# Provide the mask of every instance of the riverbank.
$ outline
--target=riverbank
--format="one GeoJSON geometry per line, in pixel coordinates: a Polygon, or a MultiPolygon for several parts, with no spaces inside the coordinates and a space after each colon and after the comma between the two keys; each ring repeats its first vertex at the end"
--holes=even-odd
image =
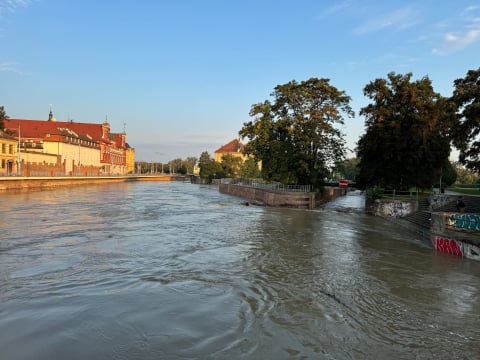
{"type": "Polygon", "coordinates": [[[88,176],[84,177],[80,176],[76,177],[6,177],[0,178],[0,191],[22,190],[35,189],[52,188],[62,186],[66,186],[92,184],[112,183],[136,181],[177,181],[185,179],[183,177],[172,175],[134,175],[130,176],[106,176],[92,177],[88,176]]]}

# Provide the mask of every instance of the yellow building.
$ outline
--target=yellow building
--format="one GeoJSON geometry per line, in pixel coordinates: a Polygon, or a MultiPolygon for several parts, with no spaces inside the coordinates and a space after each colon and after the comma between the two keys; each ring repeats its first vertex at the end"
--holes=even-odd
{"type": "Polygon", "coordinates": [[[232,156],[241,158],[243,163],[248,157],[244,155],[244,146],[240,141],[239,139],[235,139],[224,145],[218,149],[214,152],[214,161],[219,163],[222,162],[222,157],[226,155],[230,155],[232,156]]]}
{"type": "Polygon", "coordinates": [[[17,154],[17,141],[11,136],[0,130],[0,176],[10,175],[16,172],[17,170],[16,164],[17,160],[16,158],[17,154]]]}
{"type": "Polygon", "coordinates": [[[133,174],[135,170],[135,152],[134,148],[131,148],[127,142],[126,147],[126,160],[127,174],[133,174]]]}
{"type": "Polygon", "coordinates": [[[50,112],[48,120],[5,119],[5,127],[20,144],[20,165],[17,170],[27,176],[64,175],[72,175],[95,176],[107,174],[112,175],[127,175],[126,155],[127,151],[126,140],[126,133],[111,133],[110,124],[106,121],[100,124],[94,123],[79,123],[71,121],[57,121],[50,112]]]}
{"type": "MultiPolygon", "coordinates": [[[[223,156],[228,155],[235,157],[242,158],[242,164],[248,159],[254,156],[248,156],[244,154],[244,146],[239,139],[235,139],[224,145],[218,149],[214,153],[214,161],[221,163],[223,156]]],[[[262,165],[261,161],[258,161],[257,166],[260,171],[262,169],[262,165]]]]}

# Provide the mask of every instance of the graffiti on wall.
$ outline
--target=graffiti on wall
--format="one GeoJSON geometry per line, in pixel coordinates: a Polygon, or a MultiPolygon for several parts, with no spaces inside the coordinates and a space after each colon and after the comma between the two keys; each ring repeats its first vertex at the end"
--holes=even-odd
{"type": "Polygon", "coordinates": [[[408,202],[396,201],[382,201],[378,210],[381,216],[397,218],[403,217],[411,213],[414,209],[412,203],[408,202]]]}
{"type": "Polygon", "coordinates": [[[432,196],[430,196],[429,200],[430,210],[433,210],[449,202],[451,198],[447,195],[440,194],[436,194],[432,196]]]}
{"type": "Polygon", "coordinates": [[[478,246],[460,241],[439,236],[433,236],[432,239],[432,244],[435,250],[449,254],[465,257],[475,260],[480,260],[480,248],[478,246]]]}
{"type": "Polygon", "coordinates": [[[463,243],[459,241],[452,239],[441,237],[436,235],[433,239],[433,245],[435,249],[435,250],[446,253],[458,256],[463,256],[463,243]]]}
{"type": "Polygon", "coordinates": [[[448,225],[459,229],[474,230],[480,231],[480,216],[475,214],[452,213],[448,220],[448,225]]]}

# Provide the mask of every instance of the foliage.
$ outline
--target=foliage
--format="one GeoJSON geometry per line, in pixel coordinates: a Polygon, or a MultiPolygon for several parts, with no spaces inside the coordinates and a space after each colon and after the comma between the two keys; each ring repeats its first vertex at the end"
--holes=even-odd
{"type": "Polygon", "coordinates": [[[377,186],[373,186],[373,187],[367,189],[366,192],[366,197],[372,200],[374,200],[382,198],[384,193],[384,189],[381,187],[377,186]]]}
{"type": "Polygon", "coordinates": [[[451,98],[458,108],[457,116],[458,122],[453,135],[453,143],[460,151],[459,158],[460,162],[465,165],[468,169],[480,171],[480,67],[476,70],[469,70],[465,78],[454,80],[455,87],[452,98],[451,98]]]}
{"type": "Polygon", "coordinates": [[[262,177],[261,176],[261,171],[260,171],[257,163],[254,158],[248,158],[242,165],[239,172],[239,176],[242,178],[254,179],[262,177]]]}
{"type": "Polygon", "coordinates": [[[186,173],[186,169],[183,165],[183,161],[181,158],[179,158],[171,160],[168,162],[169,172],[173,174],[177,173],[180,174],[184,174],[186,173]]]}
{"type": "Polygon", "coordinates": [[[8,117],[4,109],[4,106],[0,106],[0,129],[1,131],[5,131],[5,125],[4,121],[9,118],[8,117]]]}
{"type": "Polygon", "coordinates": [[[210,157],[209,153],[205,150],[200,156],[199,160],[200,174],[199,174],[202,179],[207,179],[211,181],[214,178],[220,178],[224,175],[222,167],[220,163],[215,162],[213,158],[210,157]]]}
{"type": "Polygon", "coordinates": [[[468,169],[459,162],[458,163],[454,163],[453,165],[455,169],[457,176],[455,184],[464,184],[468,185],[473,184],[480,180],[480,178],[479,174],[469,169],[468,169]]]}
{"type": "Polygon", "coordinates": [[[193,172],[194,167],[198,160],[196,157],[188,157],[184,160],[182,160],[182,167],[184,167],[186,171],[186,174],[192,174],[193,172]]]}
{"type": "Polygon", "coordinates": [[[448,159],[442,169],[442,187],[448,187],[455,183],[457,179],[457,173],[454,167],[451,162],[448,159]]]}
{"type": "Polygon", "coordinates": [[[358,174],[358,166],[360,159],[355,157],[356,158],[350,158],[343,161],[337,164],[335,168],[335,172],[340,174],[342,178],[347,179],[353,181],[355,181],[358,174]]]}
{"type": "Polygon", "coordinates": [[[388,74],[388,79],[377,79],[364,87],[364,94],[371,99],[372,103],[361,109],[360,114],[366,117],[366,132],[358,140],[357,155],[360,159],[357,184],[363,186],[375,185],[390,186],[400,190],[416,186],[422,188],[430,188],[439,178],[441,169],[450,153],[450,147],[449,132],[452,126],[454,117],[454,105],[445,98],[434,91],[428,76],[411,83],[412,74],[398,75],[392,72],[388,74]]]}
{"type": "Polygon", "coordinates": [[[354,117],[349,103],[351,99],[344,92],[329,84],[329,79],[311,78],[301,82],[292,81],[286,84],[276,86],[271,95],[274,99],[273,103],[268,100],[255,104],[251,108],[250,115],[255,120],[245,123],[239,134],[249,140],[245,147],[245,152],[254,156],[256,160],[262,162],[262,177],[268,181],[276,181],[286,184],[310,184],[317,188],[321,186],[323,178],[327,172],[327,168],[344,158],[345,150],[344,134],[335,126],[344,123],[344,116],[354,117]]]}
{"type": "Polygon", "coordinates": [[[242,158],[235,156],[231,154],[226,154],[224,155],[223,155],[221,160],[221,164],[223,171],[226,177],[231,178],[236,178],[238,175],[243,162],[242,158]]]}

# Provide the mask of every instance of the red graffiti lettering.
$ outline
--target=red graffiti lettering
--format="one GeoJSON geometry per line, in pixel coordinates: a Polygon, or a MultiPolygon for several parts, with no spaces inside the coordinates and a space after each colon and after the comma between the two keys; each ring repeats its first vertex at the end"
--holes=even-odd
{"type": "Polygon", "coordinates": [[[461,243],[455,240],[446,238],[439,237],[435,237],[435,249],[438,251],[459,256],[463,256],[463,253],[461,243]]]}

